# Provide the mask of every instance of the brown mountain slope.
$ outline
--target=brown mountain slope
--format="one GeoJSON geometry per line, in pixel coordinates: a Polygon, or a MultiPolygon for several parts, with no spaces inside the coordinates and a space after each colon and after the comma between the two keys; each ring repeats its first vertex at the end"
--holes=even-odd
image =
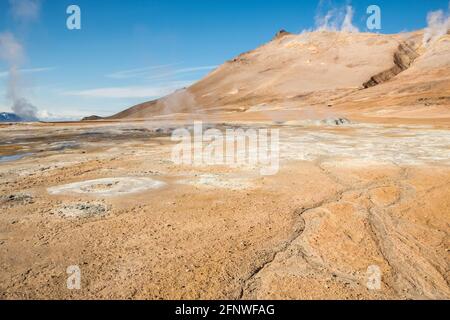
{"type": "Polygon", "coordinates": [[[348,113],[354,116],[380,117],[391,116],[410,118],[419,117],[423,118],[450,117],[450,36],[446,36],[424,48],[422,42],[423,36],[422,32],[389,35],[361,33],[327,32],[322,31],[295,35],[281,32],[270,42],[227,62],[187,89],[181,90],[161,99],[138,105],[113,116],[108,119],[141,119],[164,115],[202,113],[252,119],[280,118],[284,121],[311,113],[326,114],[331,106],[333,112],[348,113]]]}

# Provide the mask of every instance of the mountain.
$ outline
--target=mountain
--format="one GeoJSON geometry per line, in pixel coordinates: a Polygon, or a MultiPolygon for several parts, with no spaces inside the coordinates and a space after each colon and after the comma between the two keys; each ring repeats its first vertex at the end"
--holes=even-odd
{"type": "Polygon", "coordinates": [[[344,114],[354,118],[450,118],[450,38],[448,34],[434,42],[425,44],[423,31],[390,35],[365,33],[330,32],[324,31],[305,33],[297,35],[283,31],[278,33],[272,41],[256,49],[241,55],[225,63],[201,80],[190,87],[176,92],[163,98],[138,105],[107,118],[119,120],[139,119],[164,116],[183,117],[191,113],[200,113],[220,116],[227,119],[252,120],[278,119],[284,121],[309,117],[320,117],[332,113],[344,114]]]}
{"type": "Polygon", "coordinates": [[[22,118],[13,113],[0,112],[0,122],[20,122],[24,121],[22,118]]]}

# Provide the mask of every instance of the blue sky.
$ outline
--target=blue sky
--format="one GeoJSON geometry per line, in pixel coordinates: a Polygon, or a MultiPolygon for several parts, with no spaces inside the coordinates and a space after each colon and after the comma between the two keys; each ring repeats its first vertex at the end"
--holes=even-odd
{"type": "MultiPolygon", "coordinates": [[[[366,7],[375,3],[382,9],[382,33],[394,33],[419,29],[426,27],[426,16],[428,12],[440,9],[448,10],[448,0],[380,1],[325,0],[319,7],[319,1],[281,0],[127,0],[40,0],[39,13],[21,20],[17,17],[11,5],[26,5],[39,0],[0,0],[0,32],[11,32],[23,48],[25,57],[20,66],[20,77],[21,91],[40,111],[42,116],[75,118],[93,114],[108,115],[140,102],[147,101],[194,82],[225,61],[245,51],[250,50],[270,40],[279,28],[294,32],[315,28],[316,15],[332,6],[340,8],[350,5],[355,9],[353,24],[362,31],[366,31],[366,7]],[[81,9],[82,30],[68,30],[66,26],[66,8],[72,4],[77,4],[81,9]]],[[[9,64],[0,60],[0,111],[9,111],[11,102],[6,98],[9,64]]]]}

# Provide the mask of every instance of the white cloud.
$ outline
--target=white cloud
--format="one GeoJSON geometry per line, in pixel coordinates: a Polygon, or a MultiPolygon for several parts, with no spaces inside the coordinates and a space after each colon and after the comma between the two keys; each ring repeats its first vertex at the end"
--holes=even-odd
{"type": "Polygon", "coordinates": [[[177,64],[167,64],[165,65],[160,65],[121,71],[117,72],[107,75],[107,77],[117,79],[139,78],[148,79],[157,79],[168,78],[183,74],[195,73],[199,71],[210,70],[217,68],[217,65],[211,66],[203,66],[183,68],[175,69],[170,68],[177,64]]]}
{"type": "Polygon", "coordinates": [[[196,67],[184,68],[171,71],[157,75],[152,76],[147,78],[148,79],[157,79],[174,77],[175,76],[185,74],[194,73],[199,71],[212,70],[218,67],[217,65],[214,65],[210,66],[204,66],[196,67]]]}
{"type": "Polygon", "coordinates": [[[109,74],[107,77],[115,79],[121,79],[134,78],[145,77],[152,73],[156,70],[163,70],[173,66],[177,64],[166,64],[164,65],[159,65],[141,68],[120,71],[109,74]]]}
{"type": "Polygon", "coordinates": [[[117,87],[111,87],[99,88],[77,91],[72,91],[63,93],[64,95],[73,96],[85,97],[92,98],[121,98],[119,99],[128,98],[156,98],[164,96],[169,94],[179,89],[188,86],[193,82],[180,82],[176,81],[166,85],[156,86],[139,86],[117,87]]]}
{"type": "Polygon", "coordinates": [[[140,78],[148,80],[164,80],[168,83],[160,85],[140,86],[105,87],[85,90],[64,92],[63,95],[96,98],[113,98],[117,99],[130,98],[158,98],[169,94],[181,88],[186,87],[192,84],[195,80],[185,81],[176,81],[172,78],[181,75],[194,73],[199,71],[210,70],[217,68],[217,66],[202,66],[174,69],[172,70],[169,68],[177,64],[168,64],[164,65],[160,65],[120,71],[109,74],[107,77],[115,79],[119,79],[140,78]]]}
{"type": "Polygon", "coordinates": [[[38,19],[40,14],[40,7],[41,5],[40,0],[9,0],[11,8],[11,12],[14,18],[21,21],[26,22],[33,21],[38,19]]]}
{"type": "Polygon", "coordinates": [[[47,110],[42,110],[38,112],[38,116],[40,120],[45,121],[70,121],[74,120],[77,121],[84,117],[92,115],[92,113],[88,112],[80,112],[76,110],[66,111],[58,111],[58,114],[56,114],[47,110]]]}
{"type": "MultiPolygon", "coordinates": [[[[21,69],[17,70],[18,73],[25,74],[37,73],[50,71],[56,69],[52,67],[43,67],[41,68],[37,68],[21,69]]],[[[6,77],[9,75],[9,71],[1,71],[0,74],[0,78],[6,77]]]]}

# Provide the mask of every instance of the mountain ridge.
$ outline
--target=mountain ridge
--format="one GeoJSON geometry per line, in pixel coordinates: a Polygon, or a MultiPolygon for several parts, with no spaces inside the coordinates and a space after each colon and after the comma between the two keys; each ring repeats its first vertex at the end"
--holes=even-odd
{"type": "Polygon", "coordinates": [[[334,112],[375,117],[395,114],[400,117],[450,117],[450,44],[450,38],[448,34],[428,46],[423,43],[423,31],[388,35],[383,34],[318,31],[299,34],[292,34],[282,30],[269,42],[255,49],[242,54],[226,62],[191,86],[162,98],[136,105],[105,119],[110,120],[121,120],[144,119],[171,115],[202,114],[224,115],[237,114],[242,118],[267,118],[268,113],[284,113],[288,121],[291,113],[303,117],[306,108],[316,107],[318,113],[326,112],[320,107],[332,107],[334,112]]]}
{"type": "Polygon", "coordinates": [[[17,115],[13,113],[5,112],[0,112],[0,122],[22,122],[25,120],[23,119],[17,115]]]}

